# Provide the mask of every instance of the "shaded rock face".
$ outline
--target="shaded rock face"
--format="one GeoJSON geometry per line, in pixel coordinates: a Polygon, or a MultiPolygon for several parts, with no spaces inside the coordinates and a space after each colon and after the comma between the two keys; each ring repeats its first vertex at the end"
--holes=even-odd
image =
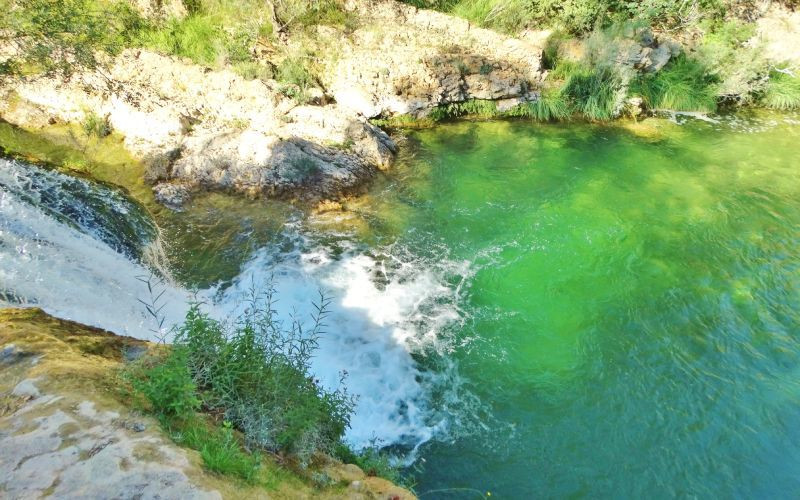
{"type": "MultiPolygon", "coordinates": [[[[420,10],[398,2],[357,0],[348,5],[363,21],[363,25],[348,38],[334,40],[337,51],[323,77],[329,91],[341,106],[368,117],[408,114],[418,117],[426,116],[434,106],[475,99],[498,100],[514,99],[518,103],[535,98],[535,90],[542,79],[541,60],[545,37],[513,38],[491,31],[471,26],[467,21],[432,11],[420,10]]],[[[324,40],[326,33],[322,30],[319,37],[324,40]]]]}
{"type": "Polygon", "coordinates": [[[49,78],[33,78],[7,83],[0,91],[0,116],[9,122],[26,127],[42,127],[54,121],[80,123],[91,113],[104,117],[113,129],[124,136],[125,147],[147,164],[146,180],[154,184],[169,183],[155,188],[158,199],[173,207],[189,199],[187,195],[193,189],[218,189],[314,201],[338,197],[356,190],[373,176],[376,170],[389,168],[397,148],[385,133],[367,122],[365,118],[336,106],[298,106],[280,93],[274,81],[247,81],[229,71],[214,71],[146,51],[126,50],[106,70],[77,74],[67,81],[49,78]]]}

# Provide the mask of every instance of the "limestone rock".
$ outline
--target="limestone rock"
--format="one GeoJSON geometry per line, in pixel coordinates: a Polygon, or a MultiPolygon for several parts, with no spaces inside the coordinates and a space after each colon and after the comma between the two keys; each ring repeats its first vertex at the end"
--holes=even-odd
{"type": "Polygon", "coordinates": [[[468,21],[436,12],[418,9],[398,2],[382,0],[376,1],[359,0],[351,2],[351,8],[357,12],[364,25],[347,38],[325,41],[325,33],[320,34],[322,45],[336,44],[337,49],[328,62],[324,74],[325,84],[340,106],[368,117],[402,114],[425,116],[434,106],[474,99],[498,100],[527,97],[543,78],[540,63],[545,37],[537,37],[532,33],[522,40],[472,26],[468,21]]]}
{"type": "Polygon", "coordinates": [[[124,136],[124,146],[147,165],[146,181],[159,184],[155,189],[157,198],[172,208],[187,200],[190,188],[232,190],[254,195],[260,194],[313,201],[336,198],[353,191],[372,177],[376,169],[387,169],[393,160],[397,148],[387,135],[361,117],[338,106],[298,106],[281,94],[275,81],[245,80],[230,71],[213,71],[172,58],[141,50],[125,50],[106,71],[83,72],[66,81],[54,78],[34,77],[5,82],[0,89],[0,117],[12,123],[31,128],[44,127],[51,121],[81,123],[89,112],[107,117],[114,130],[124,136]]]}
{"type": "Polygon", "coordinates": [[[183,184],[163,182],[155,185],[153,188],[155,199],[166,206],[173,209],[178,210],[190,200],[191,196],[189,188],[183,184]]]}

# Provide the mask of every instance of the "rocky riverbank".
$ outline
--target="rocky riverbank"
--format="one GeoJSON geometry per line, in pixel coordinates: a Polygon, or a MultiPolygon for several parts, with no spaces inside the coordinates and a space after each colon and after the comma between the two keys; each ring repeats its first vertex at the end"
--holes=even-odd
{"type": "MultiPolygon", "coordinates": [[[[58,124],[81,124],[88,134],[120,133],[128,151],[145,165],[145,177],[160,202],[177,209],[197,190],[221,190],[319,203],[356,193],[379,171],[389,169],[398,148],[393,139],[368,120],[406,117],[412,121],[436,115],[455,116],[489,108],[489,115],[535,116],[546,119],[568,116],[567,101],[601,95],[605,109],[593,110],[599,118],[640,114],[649,104],[641,97],[629,98],[628,87],[642,75],[656,74],[682,53],[693,50],[691,33],[655,33],[643,28],[627,29],[613,35],[566,39],[550,30],[527,30],[512,36],[474,26],[467,20],[389,0],[353,0],[343,3],[348,22],[341,26],[317,25],[298,33],[288,32],[271,16],[272,38],[259,38],[251,50],[261,68],[280,68],[292,54],[303,54],[317,68],[313,84],[304,76],[304,89],[266,77],[247,79],[225,66],[215,69],[186,59],[131,47],[114,56],[100,54],[97,69],[82,69],[67,75],[51,73],[7,76],[0,85],[0,118],[28,130],[43,130],[58,124]],[[578,74],[585,88],[567,88],[553,99],[554,82],[565,79],[564,68],[589,67],[593,64],[605,72],[578,74]],[[567,62],[554,69],[554,58],[567,62]]],[[[762,43],[764,55],[774,61],[798,60],[795,41],[800,23],[796,14],[776,6],[755,11],[758,29],[752,43],[762,43]]],[[[188,15],[184,2],[138,1],[131,3],[144,15],[154,20],[179,19],[188,15]]],[[[732,77],[731,90],[751,77],[744,71],[732,77]]],[[[12,42],[0,52],[10,58],[17,49],[12,42]]],[[[592,109],[581,111],[591,118],[592,109]]]]}

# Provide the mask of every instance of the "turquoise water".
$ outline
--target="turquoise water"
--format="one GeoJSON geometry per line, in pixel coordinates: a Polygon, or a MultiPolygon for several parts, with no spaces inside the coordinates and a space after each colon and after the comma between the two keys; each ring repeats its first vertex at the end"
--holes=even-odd
{"type": "Polygon", "coordinates": [[[709,497],[790,498],[800,496],[800,201],[799,126],[788,116],[737,117],[716,124],[694,121],[680,125],[654,120],[627,128],[576,124],[535,126],[527,123],[459,123],[413,134],[395,178],[375,190],[373,201],[358,208],[373,232],[431,259],[466,260],[473,269],[460,307],[464,321],[452,325],[449,358],[457,360],[461,381],[476,398],[443,440],[426,443],[417,462],[417,490],[423,498],[477,498],[488,493],[500,498],[563,497],[709,497]]]}

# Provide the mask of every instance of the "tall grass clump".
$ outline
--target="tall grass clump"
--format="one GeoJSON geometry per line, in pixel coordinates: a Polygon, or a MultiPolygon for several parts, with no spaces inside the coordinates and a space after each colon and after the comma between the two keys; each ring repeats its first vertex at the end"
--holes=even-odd
{"type": "Polygon", "coordinates": [[[509,0],[500,2],[496,0],[462,0],[449,9],[451,14],[467,19],[480,26],[488,27],[502,31],[511,32],[519,29],[521,21],[528,17],[530,2],[523,0],[509,0]]]}
{"type": "Polygon", "coordinates": [[[537,121],[555,121],[567,119],[571,116],[571,112],[569,104],[559,89],[546,89],[540,95],[538,99],[518,105],[504,114],[505,116],[527,118],[537,121]]]}
{"type": "Polygon", "coordinates": [[[761,99],[762,104],[769,108],[781,110],[787,110],[800,109],[800,76],[789,74],[785,72],[773,70],[770,73],[766,89],[761,99]]]}
{"type": "Polygon", "coordinates": [[[656,109],[676,111],[695,111],[710,112],[715,110],[717,106],[717,79],[709,73],[703,65],[682,55],[673,59],[661,70],[655,73],[643,74],[634,79],[631,85],[630,94],[640,95],[649,109],[656,109]]]}
{"type": "Polygon", "coordinates": [[[316,25],[342,26],[346,28],[353,28],[356,21],[355,16],[344,9],[343,2],[336,0],[272,0],[275,18],[279,24],[278,29],[282,31],[316,25]]]}
{"type": "Polygon", "coordinates": [[[309,99],[308,90],[315,85],[314,78],[306,65],[306,59],[302,56],[286,57],[277,67],[275,71],[275,79],[281,83],[281,92],[302,104],[306,103],[309,99]]]}
{"type": "Polygon", "coordinates": [[[141,40],[146,47],[164,53],[189,58],[195,63],[209,65],[216,64],[223,51],[222,33],[219,28],[209,17],[191,15],[183,19],[171,19],[159,28],[147,31],[142,36],[141,40]]]}
{"type": "Polygon", "coordinates": [[[617,116],[622,105],[621,98],[622,83],[618,74],[611,67],[591,68],[580,66],[576,66],[568,71],[564,85],[561,92],[573,110],[590,120],[607,121],[617,116]]]}

